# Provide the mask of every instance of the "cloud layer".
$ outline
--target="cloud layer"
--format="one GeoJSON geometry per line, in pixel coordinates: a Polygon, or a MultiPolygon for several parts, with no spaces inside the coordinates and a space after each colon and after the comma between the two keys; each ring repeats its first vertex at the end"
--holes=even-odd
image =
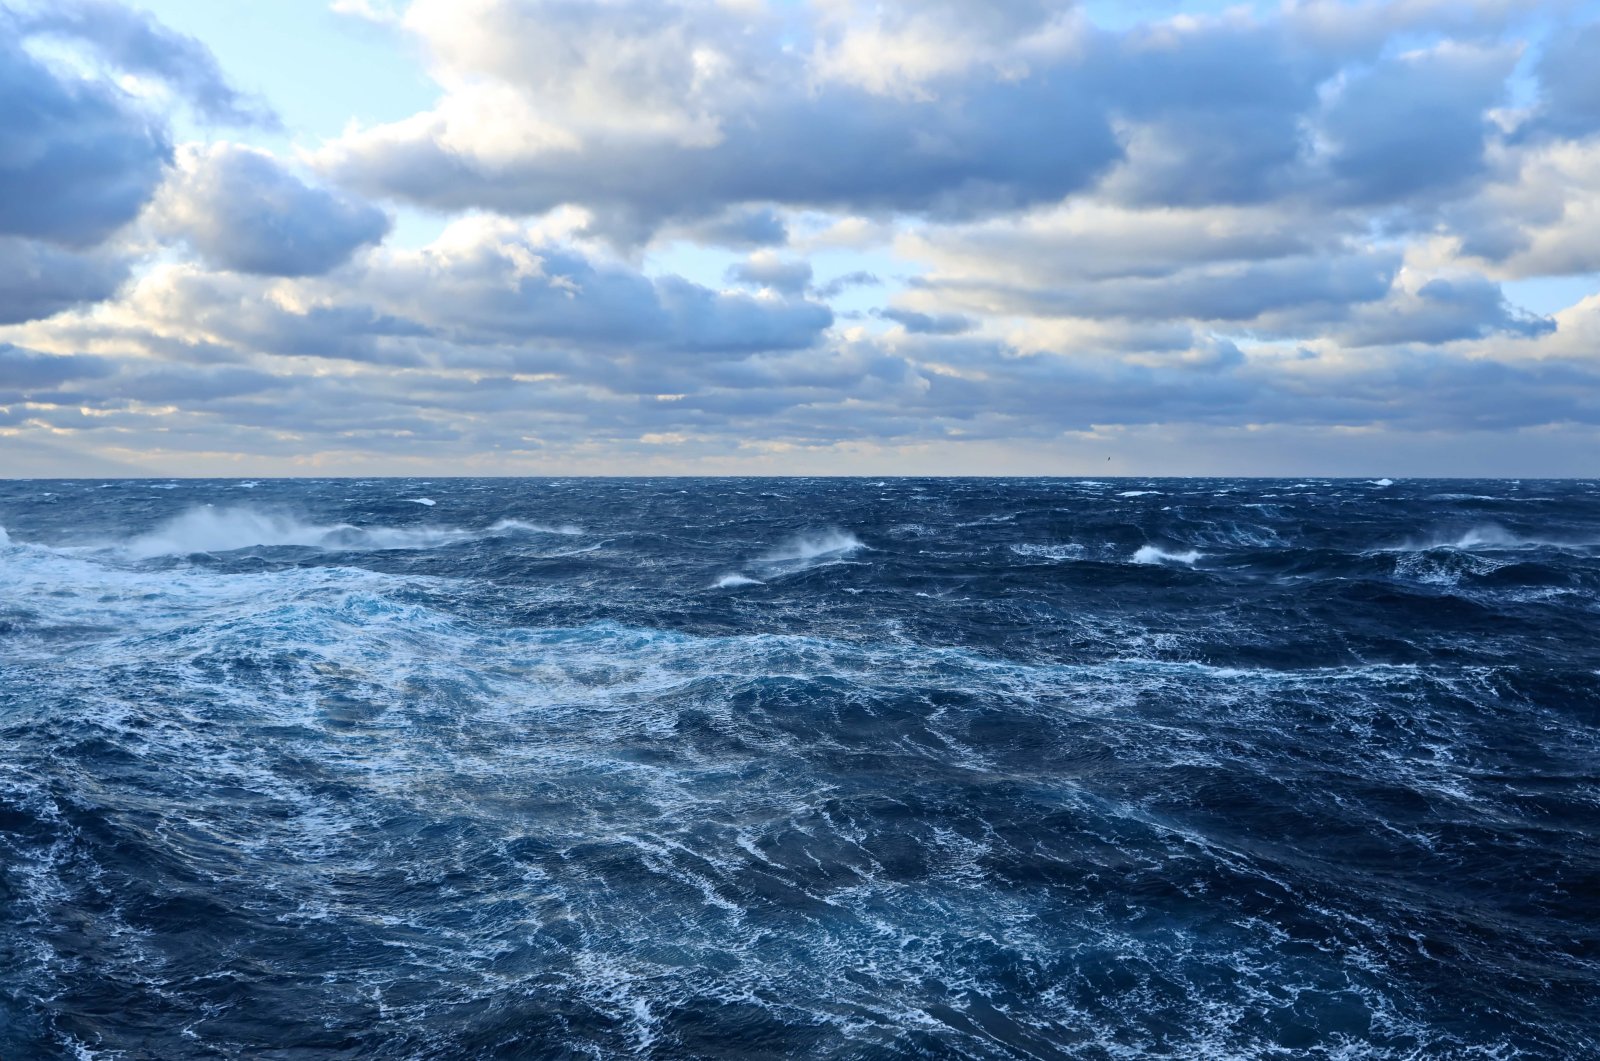
{"type": "Polygon", "coordinates": [[[0,114],[0,435],[146,467],[553,470],[1071,470],[1108,450],[1144,454],[1130,471],[1205,470],[1159,454],[1164,443],[1214,455],[1214,470],[1365,470],[1375,455],[1417,452],[1420,471],[1489,471],[1502,452],[1548,463],[1554,437],[1582,447],[1600,440],[1600,86],[1593,72],[1600,27],[1576,5],[1428,0],[1298,0],[1268,11],[1200,9],[1113,30],[1059,3],[435,0],[357,12],[424,54],[439,97],[426,111],[297,148],[270,147],[272,112],[236,91],[206,47],[125,7],[100,1],[0,9],[0,89],[23,105],[0,114]],[[178,137],[189,119],[232,125],[236,139],[178,137]],[[1256,469],[1236,465],[1249,437],[1274,440],[1256,469]]]}

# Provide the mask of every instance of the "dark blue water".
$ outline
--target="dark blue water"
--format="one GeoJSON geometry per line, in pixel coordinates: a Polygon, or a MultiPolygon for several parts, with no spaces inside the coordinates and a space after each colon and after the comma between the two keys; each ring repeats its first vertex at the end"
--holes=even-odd
{"type": "Polygon", "coordinates": [[[912,480],[303,480],[0,483],[0,1057],[28,1058],[1579,1058],[1600,1056],[1600,490],[1596,482],[912,480]]]}

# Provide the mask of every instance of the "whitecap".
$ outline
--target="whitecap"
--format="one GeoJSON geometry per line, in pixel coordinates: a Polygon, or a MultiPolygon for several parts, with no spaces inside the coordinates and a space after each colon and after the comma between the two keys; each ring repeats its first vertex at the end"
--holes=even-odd
{"type": "Polygon", "coordinates": [[[568,524],[555,526],[533,523],[516,519],[509,518],[500,520],[488,528],[488,533],[492,534],[518,533],[537,534],[552,534],[573,536],[585,533],[582,528],[568,524]]]}
{"type": "Polygon", "coordinates": [[[1117,496],[1122,497],[1136,497],[1154,495],[1159,495],[1163,491],[1147,490],[1131,490],[1129,491],[1120,492],[1117,496]]]}
{"type": "Polygon", "coordinates": [[[1382,478],[1374,480],[1368,480],[1369,484],[1380,487],[1388,487],[1394,485],[1394,480],[1387,478],[1382,478]]]}
{"type": "Polygon", "coordinates": [[[424,497],[419,498],[410,499],[413,503],[432,508],[438,503],[432,499],[424,497]]]}
{"type": "Polygon", "coordinates": [[[732,572],[723,576],[716,581],[715,588],[733,588],[752,585],[765,585],[763,581],[732,572]]]}
{"type": "Polygon", "coordinates": [[[829,530],[821,532],[808,532],[797,535],[761,558],[764,562],[781,563],[839,557],[861,550],[866,546],[851,533],[837,530],[829,530]]]}
{"type": "Polygon", "coordinates": [[[1497,524],[1483,524],[1471,528],[1454,537],[1442,537],[1419,541],[1411,540],[1398,545],[1379,548],[1374,552],[1426,552],[1438,550],[1449,550],[1467,552],[1482,552],[1537,549],[1586,550],[1595,544],[1578,541],[1561,541],[1516,534],[1497,524]]]}
{"type": "Polygon", "coordinates": [[[244,507],[222,508],[207,506],[193,509],[113,549],[133,559],[226,552],[259,546],[299,547],[349,551],[430,548],[474,538],[474,533],[448,528],[410,527],[359,527],[349,524],[318,525],[304,522],[286,514],[260,511],[244,507]]]}
{"type": "Polygon", "coordinates": [[[1146,545],[1137,550],[1132,557],[1132,562],[1139,564],[1157,564],[1165,562],[1173,562],[1191,565],[1203,557],[1199,551],[1191,550],[1180,552],[1170,552],[1151,545],[1146,545]]]}
{"type": "Polygon", "coordinates": [[[1084,546],[1076,543],[1042,544],[1023,543],[1010,545],[1010,550],[1019,556],[1052,560],[1074,560],[1083,558],[1085,551],[1084,546]]]}

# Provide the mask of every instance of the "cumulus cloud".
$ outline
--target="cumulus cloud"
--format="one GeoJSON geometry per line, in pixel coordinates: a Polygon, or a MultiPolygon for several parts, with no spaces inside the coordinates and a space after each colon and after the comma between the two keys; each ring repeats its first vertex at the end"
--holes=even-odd
{"type": "Polygon", "coordinates": [[[221,269],[272,276],[304,276],[324,273],[348,261],[357,248],[380,241],[389,232],[389,219],[380,209],[335,191],[303,182],[267,152],[232,144],[186,147],[180,154],[175,173],[163,189],[152,218],[155,229],[170,238],[185,240],[208,264],[221,269]]]}
{"type": "Polygon", "coordinates": [[[769,204],[921,211],[951,216],[1048,200],[1086,186],[1120,154],[1107,118],[1071,76],[1010,81],[981,80],[963,87],[960,101],[890,97],[836,79],[816,79],[805,58],[784,46],[783,28],[724,6],[633,2],[574,4],[553,0],[474,0],[466,6],[424,0],[411,8],[405,23],[433,49],[441,80],[452,87],[433,112],[355,133],[328,147],[320,157],[327,170],[367,190],[443,209],[479,207],[513,213],[539,213],[564,203],[580,203],[597,211],[597,227],[618,238],[641,238],[667,221],[692,222],[720,216],[729,206],[769,204]]]}
{"type": "Polygon", "coordinates": [[[198,41],[165,27],[148,14],[112,0],[50,0],[46,3],[26,3],[14,11],[15,31],[23,35],[64,38],[85,45],[116,69],[157,79],[171,86],[206,119],[231,125],[276,127],[278,119],[264,103],[245,97],[228,82],[210,51],[198,41]]]}
{"type": "Polygon", "coordinates": [[[31,237],[80,248],[99,243],[136,216],[153,193],[173,152],[165,130],[154,118],[140,111],[111,83],[59,74],[21,49],[19,29],[0,8],[0,99],[7,101],[0,119],[0,234],[31,237]]]}
{"type": "Polygon", "coordinates": [[[736,282],[789,294],[802,294],[810,287],[813,273],[811,265],[803,260],[785,259],[770,251],[761,251],[730,267],[728,273],[729,279],[736,282]]]}

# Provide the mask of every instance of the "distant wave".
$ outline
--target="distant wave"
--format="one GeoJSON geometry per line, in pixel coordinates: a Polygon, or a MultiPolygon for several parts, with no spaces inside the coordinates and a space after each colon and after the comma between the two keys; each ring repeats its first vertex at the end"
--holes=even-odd
{"type": "Polygon", "coordinates": [[[1172,552],[1150,545],[1146,545],[1137,550],[1133,555],[1132,562],[1138,564],[1157,564],[1169,562],[1192,565],[1201,558],[1203,554],[1194,550],[1179,552],[1172,552]]]}
{"type": "Polygon", "coordinates": [[[244,507],[218,508],[208,506],[190,509],[153,530],[110,548],[132,559],[142,560],[165,556],[185,556],[202,553],[221,553],[256,547],[297,547],[336,551],[412,550],[429,549],[507,533],[582,534],[576,527],[548,527],[512,519],[502,520],[483,530],[427,526],[399,527],[309,523],[287,514],[244,507]]]}
{"type": "Polygon", "coordinates": [[[1039,544],[1023,543],[1010,545],[1010,550],[1019,556],[1052,560],[1076,560],[1084,557],[1085,547],[1076,543],[1048,544],[1039,544]]]}
{"type": "Polygon", "coordinates": [[[1369,484],[1372,485],[1382,487],[1386,487],[1394,485],[1394,480],[1387,478],[1381,478],[1374,480],[1368,480],[1369,484]]]}
{"type": "Polygon", "coordinates": [[[1411,540],[1397,545],[1378,548],[1373,552],[1426,552],[1440,550],[1479,552],[1541,549],[1586,550],[1594,547],[1594,542],[1566,541],[1520,535],[1496,524],[1484,524],[1469,529],[1453,537],[1438,537],[1421,540],[1411,540]]]}
{"type": "Polygon", "coordinates": [[[852,534],[837,529],[819,532],[807,532],[794,537],[761,558],[766,563],[783,563],[844,556],[865,548],[864,544],[852,534]]]}
{"type": "Polygon", "coordinates": [[[520,533],[535,534],[551,534],[575,536],[585,533],[583,529],[573,525],[552,526],[528,522],[516,519],[503,519],[488,527],[488,534],[520,533]]]}
{"type": "Polygon", "coordinates": [[[802,532],[788,539],[782,544],[752,561],[768,579],[781,577],[832,564],[847,562],[850,556],[868,547],[851,533],[835,529],[802,532]]]}

